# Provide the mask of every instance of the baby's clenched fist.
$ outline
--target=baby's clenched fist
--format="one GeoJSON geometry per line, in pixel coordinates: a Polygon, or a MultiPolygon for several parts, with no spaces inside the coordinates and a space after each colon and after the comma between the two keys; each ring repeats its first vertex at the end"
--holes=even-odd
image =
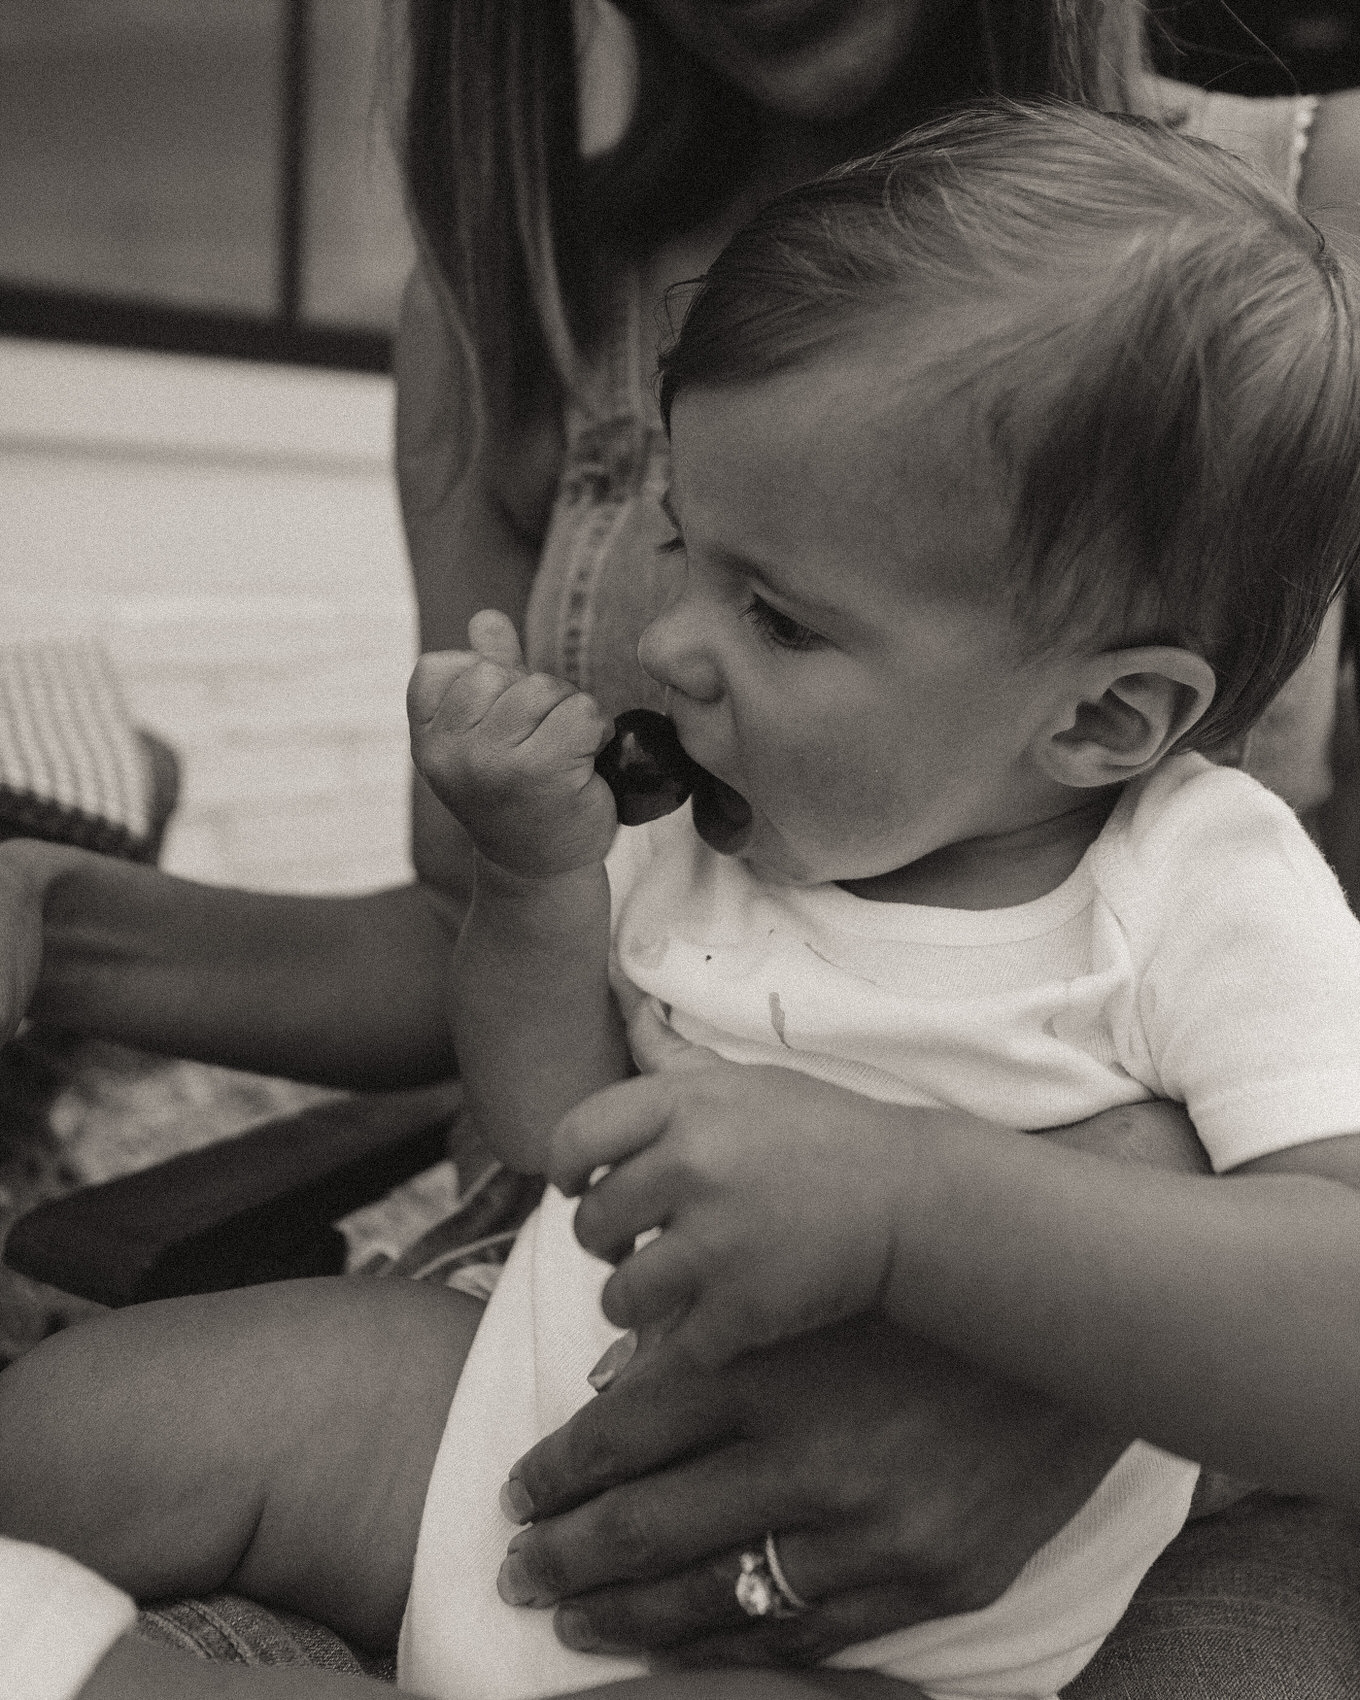
{"type": "Polygon", "coordinates": [[[470,650],[426,655],[417,663],[406,695],[415,768],[464,827],[481,855],[507,872],[526,878],[548,878],[603,859],[618,824],[611,792],[594,770],[594,756],[610,735],[611,723],[591,697],[549,674],[527,672],[512,623],[501,613],[483,610],[469,623],[470,650]]]}

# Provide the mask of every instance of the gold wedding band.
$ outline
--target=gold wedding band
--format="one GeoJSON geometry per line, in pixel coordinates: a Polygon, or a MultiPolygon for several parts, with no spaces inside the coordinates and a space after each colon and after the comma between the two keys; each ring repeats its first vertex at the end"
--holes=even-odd
{"type": "Polygon", "coordinates": [[[735,1592],[738,1603],[745,1614],[757,1618],[773,1617],[784,1618],[795,1616],[807,1610],[808,1605],[791,1586],[778,1556],[774,1532],[770,1531],[765,1535],[762,1552],[747,1550],[739,1555],[740,1570],[735,1583],[735,1592]]]}

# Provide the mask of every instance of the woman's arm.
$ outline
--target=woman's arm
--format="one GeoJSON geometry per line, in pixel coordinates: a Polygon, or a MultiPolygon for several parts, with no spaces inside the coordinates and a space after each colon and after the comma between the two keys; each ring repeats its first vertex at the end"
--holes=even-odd
{"type": "MultiPolygon", "coordinates": [[[[355,898],[294,898],[204,886],[80,850],[21,840],[0,847],[0,890],[7,950],[14,953],[17,937],[40,937],[41,961],[28,1012],[59,1026],[158,1052],[358,1089],[396,1087],[445,1077],[456,1071],[443,1005],[444,975],[462,911],[455,900],[430,886],[412,886],[355,898]]],[[[12,953],[2,1018],[9,1032],[25,1012],[25,975],[15,979],[12,953]]]]}
{"type": "MultiPolygon", "coordinates": [[[[33,992],[32,1012],[53,1023],[154,1051],[353,1088],[397,1087],[447,1076],[456,1070],[444,1003],[448,961],[467,902],[467,845],[446,811],[418,785],[414,843],[418,885],[352,898],[297,898],[206,887],[72,849],[19,841],[0,848],[0,892],[8,951],[0,994],[0,1030],[12,1032],[33,992]]],[[[419,272],[410,285],[398,341],[398,472],[426,648],[462,643],[471,612],[490,605],[522,617],[557,463],[555,408],[546,404],[518,437],[514,452],[487,452],[459,478],[470,453],[471,420],[460,400],[466,389],[431,290],[419,272]]]]}

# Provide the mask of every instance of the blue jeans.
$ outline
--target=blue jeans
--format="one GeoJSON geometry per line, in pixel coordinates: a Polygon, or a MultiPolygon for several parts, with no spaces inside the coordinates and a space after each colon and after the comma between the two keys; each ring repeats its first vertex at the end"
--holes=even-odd
{"type": "Polygon", "coordinates": [[[1087,1669],[1064,1692],[1063,1700],[1355,1700],[1360,1694],[1360,1513],[1309,1499],[1256,1493],[1215,1515],[1189,1524],[1144,1579],[1126,1614],[1087,1669]]]}
{"type": "MultiPolygon", "coordinates": [[[[1360,1695],[1360,1513],[1314,1501],[1257,1493],[1218,1514],[1190,1524],[1147,1575],[1123,1620],[1085,1672],[1065,1692],[1062,1700],[1356,1700],[1360,1695]]],[[[216,1596],[206,1601],[182,1601],[141,1614],[142,1636],[214,1659],[263,1665],[316,1665],[335,1670],[376,1672],[374,1662],[355,1657],[330,1631],[231,1596],[216,1596]]]]}

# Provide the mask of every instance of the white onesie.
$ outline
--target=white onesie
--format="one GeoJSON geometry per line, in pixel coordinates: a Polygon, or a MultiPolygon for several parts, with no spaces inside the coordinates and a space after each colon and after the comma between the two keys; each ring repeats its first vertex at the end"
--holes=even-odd
{"type": "MultiPolygon", "coordinates": [[[[732,1060],[782,1064],[887,1102],[954,1106],[1012,1127],[1042,1130],[1153,1096],[1185,1103],[1217,1172],[1296,1143],[1360,1131],[1360,930],[1334,878],[1288,808],[1247,777],[1185,754],[1130,787],[1075,872],[1047,897],[1003,910],[967,911],[862,901],[836,887],[770,888],[696,838],[687,810],[619,835],[609,859],[616,976],[625,995],[655,997],[679,1032],[732,1060]]],[[[570,1231],[574,1206],[552,1190],[521,1233],[463,1370],[427,1496],[398,1666],[403,1686],[448,1700],[522,1700],[640,1674],[640,1662],[568,1651],[553,1639],[550,1613],[503,1605],[494,1580],[513,1528],[498,1511],[497,1492],[515,1459],[592,1397],[585,1375],[615,1336],[597,1306],[607,1268],[580,1251],[570,1231]]],[[[1077,1516],[1035,1554],[1005,1594],[986,1610],[919,1625],[846,1650],[830,1662],[908,1678],[934,1696],[1049,1697],[1073,1678],[1120,1617],[1144,1572],[1183,1524],[1196,1467],[1140,1442],[1129,1448],[1077,1516]]]]}

